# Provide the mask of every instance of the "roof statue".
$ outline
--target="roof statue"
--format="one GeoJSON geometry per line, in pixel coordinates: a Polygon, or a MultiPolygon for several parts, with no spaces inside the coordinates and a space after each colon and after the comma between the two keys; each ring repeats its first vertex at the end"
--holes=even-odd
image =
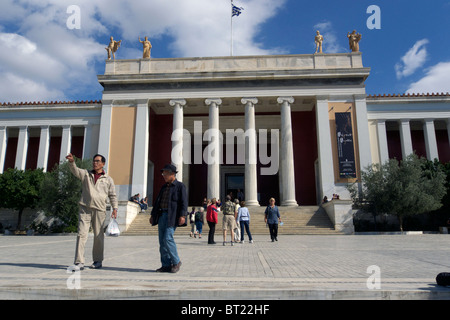
{"type": "Polygon", "coordinates": [[[111,56],[112,54],[114,61],[115,59],[115,52],[117,51],[121,44],[122,40],[118,41],[114,41],[113,37],[111,35],[110,40],[110,42],[108,46],[108,47],[104,48],[107,50],[108,54],[108,60],[111,60],[111,56]]]}
{"type": "Polygon", "coordinates": [[[321,36],[320,31],[318,31],[316,32],[315,41],[316,45],[316,49],[315,53],[323,53],[322,48],[322,44],[324,39],[322,35],[321,36]]]}
{"type": "Polygon", "coordinates": [[[352,33],[348,33],[347,36],[349,40],[349,45],[352,52],[359,52],[359,41],[360,41],[362,37],[361,34],[358,33],[357,35],[356,30],[352,30],[354,31],[352,33]]]}
{"type": "Polygon", "coordinates": [[[139,42],[143,44],[143,59],[150,59],[150,55],[152,46],[150,41],[149,41],[147,36],[146,36],[144,41],[141,41],[140,36],[139,38],[139,42]]]}

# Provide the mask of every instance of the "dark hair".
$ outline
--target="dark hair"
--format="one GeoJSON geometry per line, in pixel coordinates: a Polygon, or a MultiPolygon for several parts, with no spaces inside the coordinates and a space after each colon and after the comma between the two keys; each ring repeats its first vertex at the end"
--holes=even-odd
{"type": "Polygon", "coordinates": [[[97,154],[93,156],[93,160],[95,160],[95,158],[99,156],[100,158],[101,156],[101,162],[103,163],[107,162],[106,161],[105,157],[99,154],[97,154]]]}

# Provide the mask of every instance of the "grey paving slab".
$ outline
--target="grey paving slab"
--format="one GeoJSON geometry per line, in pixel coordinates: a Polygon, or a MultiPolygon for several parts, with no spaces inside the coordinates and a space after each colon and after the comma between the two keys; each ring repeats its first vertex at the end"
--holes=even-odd
{"type": "MultiPolygon", "coordinates": [[[[280,236],[278,242],[271,242],[268,236],[259,235],[254,237],[254,243],[248,243],[222,246],[222,237],[216,235],[217,245],[207,245],[207,238],[196,239],[181,235],[175,236],[183,266],[177,274],[156,273],[155,269],[160,267],[157,236],[122,236],[115,238],[106,238],[104,268],[97,270],[86,269],[78,273],[67,270],[73,261],[76,236],[0,236],[0,299],[191,299],[195,300],[312,299],[450,299],[450,289],[437,286],[435,280],[437,273],[450,271],[450,235],[425,235],[280,236]],[[380,287],[374,288],[376,274],[380,287]],[[377,273],[367,269],[373,265],[377,273]]],[[[87,242],[86,263],[91,263],[92,235],[87,242]]]]}

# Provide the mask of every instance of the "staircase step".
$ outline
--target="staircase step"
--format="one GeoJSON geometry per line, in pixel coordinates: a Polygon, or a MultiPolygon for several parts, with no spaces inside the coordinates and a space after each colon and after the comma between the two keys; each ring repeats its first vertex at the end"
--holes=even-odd
{"type": "MultiPolygon", "coordinates": [[[[324,210],[316,206],[307,206],[303,207],[279,207],[281,218],[284,224],[279,226],[278,230],[279,234],[306,235],[311,235],[315,234],[322,235],[329,234],[331,235],[344,234],[335,230],[329,218],[324,210]]],[[[138,214],[130,226],[127,231],[123,232],[123,235],[158,235],[158,230],[157,226],[152,227],[149,223],[151,208],[145,212],[138,214]]],[[[269,231],[264,221],[264,215],[265,207],[250,207],[251,222],[250,225],[250,232],[255,235],[262,234],[269,234],[269,231]]],[[[184,234],[189,235],[191,228],[189,221],[187,227],[178,227],[174,234],[184,234]]],[[[215,234],[222,234],[222,219],[223,215],[219,212],[219,223],[217,224],[215,234]]],[[[202,234],[208,236],[209,228],[206,222],[203,226],[202,234]]]]}

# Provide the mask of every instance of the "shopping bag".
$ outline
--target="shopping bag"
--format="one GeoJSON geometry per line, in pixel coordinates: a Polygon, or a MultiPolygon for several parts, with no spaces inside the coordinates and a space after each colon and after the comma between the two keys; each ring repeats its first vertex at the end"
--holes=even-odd
{"type": "Polygon", "coordinates": [[[116,220],[117,219],[112,218],[110,222],[107,227],[105,234],[108,236],[112,236],[117,237],[120,235],[120,231],[119,226],[116,220]]]}
{"type": "Polygon", "coordinates": [[[234,230],[234,240],[237,242],[241,241],[240,236],[240,228],[236,227],[234,230]]]}

